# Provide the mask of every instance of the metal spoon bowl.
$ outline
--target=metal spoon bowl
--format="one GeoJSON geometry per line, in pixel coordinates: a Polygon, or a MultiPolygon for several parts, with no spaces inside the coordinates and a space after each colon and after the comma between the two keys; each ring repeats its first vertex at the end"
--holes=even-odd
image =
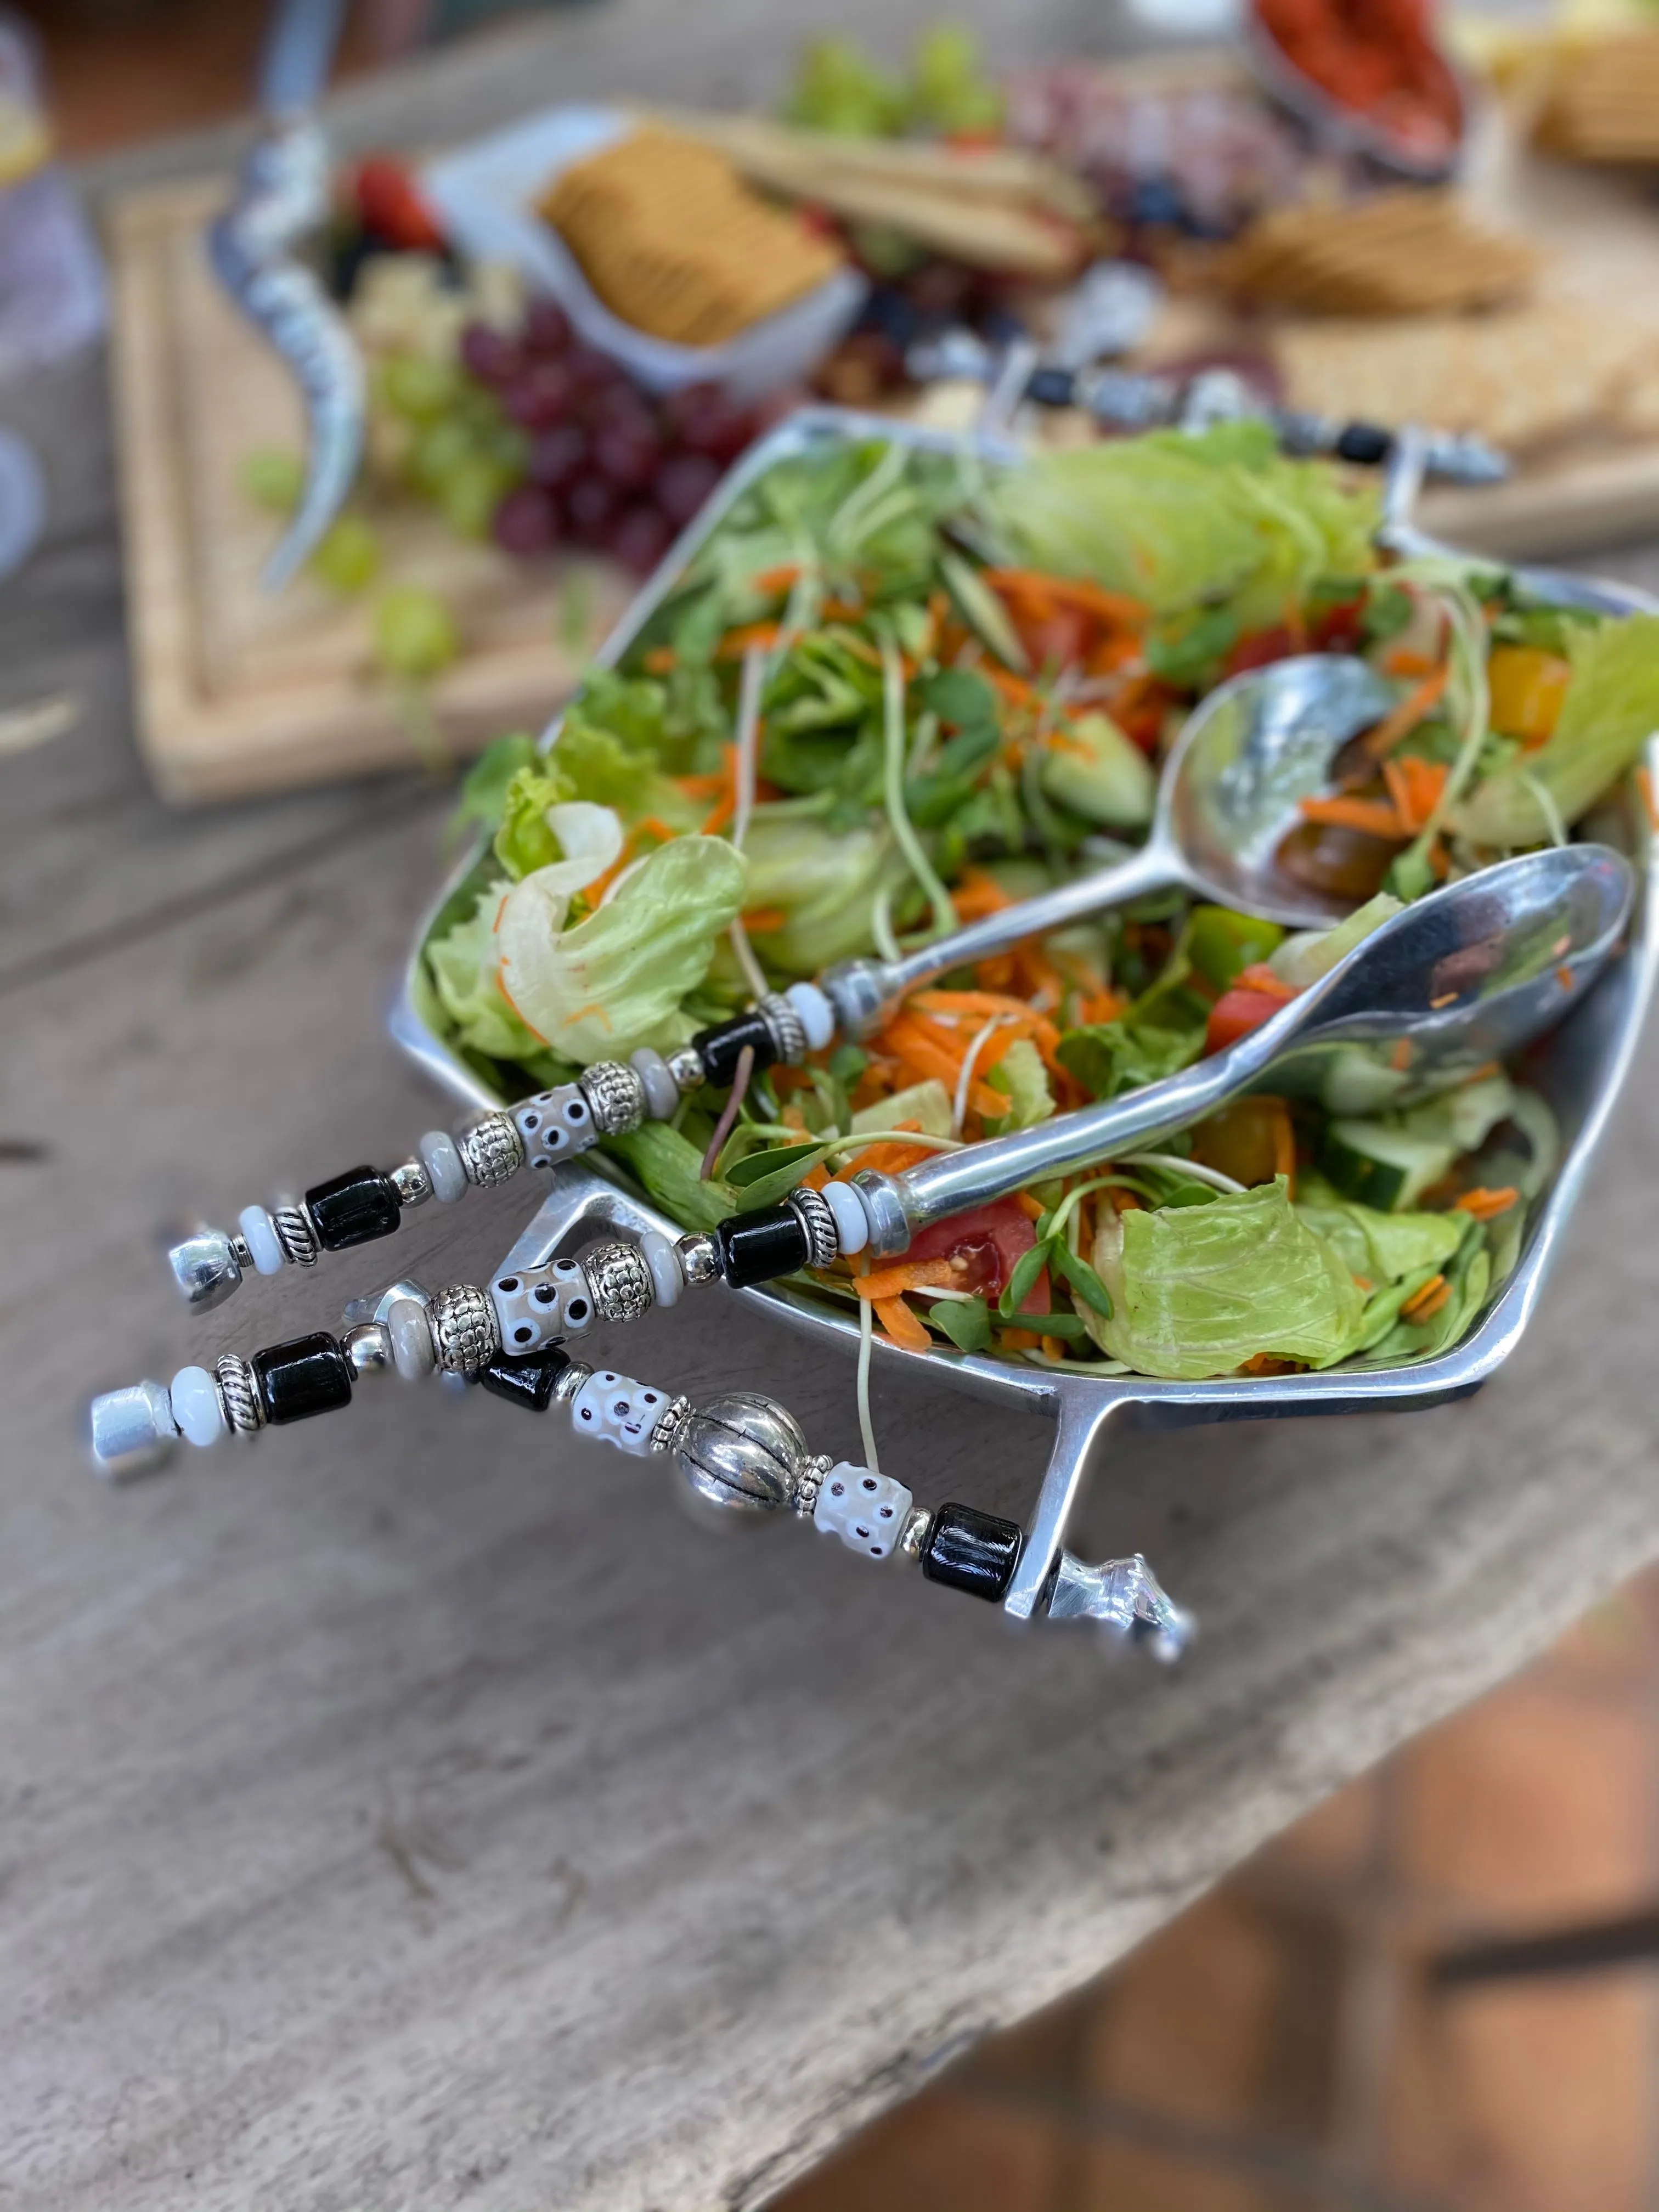
{"type": "Polygon", "coordinates": [[[895,1176],[866,1171],[854,1178],[871,1214],[872,1255],[900,1254],[922,1228],[1046,1178],[1074,1170],[1176,1133],[1239,1094],[1261,1088],[1314,1097],[1336,1113],[1373,1113],[1459,1085],[1488,1062],[1503,1059],[1558,1022],[1600,973],[1622,939],[1635,894],[1632,865],[1608,846],[1583,844],[1522,856],[1443,888],[1385,923],[1317,983],[1227,1051],[1121,1098],[925,1162],[895,1176]]]}
{"type": "Polygon", "coordinates": [[[1277,846],[1299,818],[1299,801],[1324,789],[1336,754],[1389,710],[1395,693],[1363,659],[1310,653],[1242,673],[1219,686],[1196,707],[1164,763],[1147,842],[1122,862],[1074,879],[919,948],[896,963],[860,958],[834,966],[820,980],[846,1034],[855,1038],[878,1028],[904,996],[940,975],[994,956],[1019,942],[1150,893],[1175,887],[1297,930],[1326,927],[1349,913],[1352,905],[1290,879],[1276,866],[1277,846]]]}

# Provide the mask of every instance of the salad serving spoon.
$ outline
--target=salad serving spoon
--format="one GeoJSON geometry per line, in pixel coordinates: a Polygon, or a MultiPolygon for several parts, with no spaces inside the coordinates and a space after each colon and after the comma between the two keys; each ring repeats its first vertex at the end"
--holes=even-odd
{"type": "Polygon", "coordinates": [[[751,1070],[799,1063],[836,1036],[865,1036],[927,981],[1117,904],[1173,887],[1297,929],[1325,927],[1346,916],[1350,905],[1288,880],[1273,866],[1279,841],[1298,817],[1298,801],[1324,787],[1334,755],[1392,706],[1391,687],[1361,659],[1312,653],[1231,678],[1196,708],[1165,762],[1147,843],[1117,864],[1083,875],[917,948],[896,963],[861,957],[841,963],[700,1033],[673,1054],[639,1050],[629,1063],[597,1061],[571,1082],[479,1119],[456,1133],[427,1132],[416,1155],[386,1174],[364,1164],[273,1206],[245,1207],[234,1232],[204,1226],[172,1248],[168,1261],[179,1291],[198,1311],[220,1304],[252,1270],[270,1274],[394,1232],[410,1207],[507,1180],[522,1167],[552,1168],[599,1140],[672,1115],[684,1096],[705,1084],[731,1085],[747,1052],[751,1070]]]}

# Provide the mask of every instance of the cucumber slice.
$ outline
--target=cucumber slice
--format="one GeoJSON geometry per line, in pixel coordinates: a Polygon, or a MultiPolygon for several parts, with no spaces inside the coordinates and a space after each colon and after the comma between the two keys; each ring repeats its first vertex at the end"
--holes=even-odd
{"type": "Polygon", "coordinates": [[[1458,1157],[1460,1148],[1453,1143],[1428,1139],[1383,1124],[1359,1120],[1338,1120],[1329,1123],[1318,1159],[1321,1170],[1341,1195],[1384,1212],[1401,1212],[1411,1208],[1423,1192],[1446,1175],[1458,1157]]]}

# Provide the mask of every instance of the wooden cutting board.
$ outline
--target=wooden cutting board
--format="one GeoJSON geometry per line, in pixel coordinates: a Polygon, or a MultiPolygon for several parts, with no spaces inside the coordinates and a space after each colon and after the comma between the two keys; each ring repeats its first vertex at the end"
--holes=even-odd
{"type": "Polygon", "coordinates": [[[410,765],[421,757],[403,702],[375,666],[371,639],[374,600],[387,584],[417,583],[440,592],[456,614],[465,651],[433,690],[432,709],[447,748],[461,755],[511,728],[539,729],[570,690],[587,658],[632,594],[629,578],[592,561],[526,564],[466,540],[412,501],[373,516],[386,552],[380,578],[360,598],[342,600],[305,575],[279,595],[263,590],[258,573],[281,526],[240,489],[246,456],[259,447],[303,448],[301,410],[285,368],[218,290],[205,260],[204,230],[229,185],[199,182],[147,191],[114,204],[107,224],[113,295],[113,395],[122,482],[129,616],[140,742],[157,790],[173,801],[216,800],[410,765]]]}

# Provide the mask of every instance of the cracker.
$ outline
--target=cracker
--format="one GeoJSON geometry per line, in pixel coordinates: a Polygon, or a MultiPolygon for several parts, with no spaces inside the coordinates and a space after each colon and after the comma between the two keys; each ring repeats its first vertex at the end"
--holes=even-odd
{"type": "Polygon", "coordinates": [[[1314,314],[1383,315],[1426,313],[1506,301],[1528,289],[1538,258],[1525,243],[1473,224],[1448,193],[1402,189],[1351,204],[1300,204],[1275,210],[1261,218],[1224,259],[1221,279],[1230,289],[1258,302],[1314,314]]]}

